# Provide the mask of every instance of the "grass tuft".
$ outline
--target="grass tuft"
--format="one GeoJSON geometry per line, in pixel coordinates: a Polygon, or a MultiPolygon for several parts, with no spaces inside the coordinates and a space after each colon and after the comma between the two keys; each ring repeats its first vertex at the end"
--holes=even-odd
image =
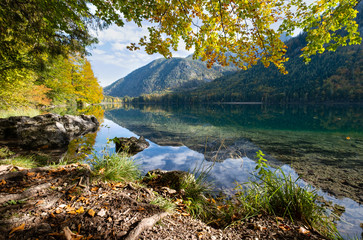
{"type": "Polygon", "coordinates": [[[255,180],[250,180],[247,186],[237,185],[236,189],[238,192],[236,195],[239,203],[238,208],[239,215],[246,216],[254,216],[263,213],[283,217],[287,217],[293,221],[297,220],[302,222],[311,229],[318,231],[321,234],[329,238],[340,238],[337,230],[332,220],[329,216],[325,208],[319,204],[316,190],[312,190],[308,188],[302,188],[297,184],[297,180],[293,180],[291,176],[286,176],[280,168],[272,172],[263,157],[265,155],[260,151],[256,155],[257,161],[257,165],[255,169],[255,180]]]}
{"type": "Polygon", "coordinates": [[[9,150],[9,148],[5,146],[6,147],[0,147],[0,159],[9,157],[14,154],[13,152],[9,150]]]}
{"type": "Polygon", "coordinates": [[[174,203],[169,199],[163,198],[162,196],[158,195],[149,203],[156,205],[160,207],[161,209],[165,211],[170,212],[174,211],[175,207],[176,207],[174,203]]]}
{"type": "Polygon", "coordinates": [[[1,160],[0,161],[0,165],[5,165],[7,164],[19,167],[26,168],[33,168],[38,167],[40,166],[38,162],[35,160],[33,156],[16,156],[18,157],[1,160]]]}
{"type": "Polygon", "coordinates": [[[103,180],[116,181],[134,181],[139,178],[141,173],[137,165],[133,159],[124,153],[117,153],[111,154],[105,153],[99,156],[95,154],[90,162],[94,169],[94,173],[95,177],[103,180]]]}

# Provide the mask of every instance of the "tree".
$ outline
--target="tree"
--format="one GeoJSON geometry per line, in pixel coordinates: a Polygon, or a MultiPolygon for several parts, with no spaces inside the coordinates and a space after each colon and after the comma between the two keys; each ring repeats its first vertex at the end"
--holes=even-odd
{"type": "Polygon", "coordinates": [[[42,67],[42,54],[46,53],[52,56],[62,54],[66,56],[75,52],[85,53],[85,47],[97,41],[90,33],[89,29],[100,29],[113,23],[123,27],[124,21],[132,21],[141,26],[144,19],[155,25],[148,28],[150,36],[141,38],[138,44],[133,44],[128,48],[135,50],[143,46],[148,54],[159,52],[166,57],[171,57],[171,49],[176,50],[181,39],[185,41],[187,50],[194,47],[195,51],[194,57],[208,61],[209,66],[216,62],[226,66],[230,61],[237,66],[244,69],[260,61],[266,66],[272,63],[285,73],[283,62],[289,60],[284,57],[286,46],[280,39],[282,33],[292,34],[298,27],[308,32],[307,44],[302,55],[308,62],[310,55],[322,52],[326,49],[335,50],[338,45],[355,44],[360,43],[358,27],[354,19],[357,13],[355,8],[359,2],[355,0],[315,0],[309,5],[303,0],[161,0],[153,1],[133,0],[129,1],[117,0],[10,0],[1,0],[0,5],[0,70],[23,67],[42,67]],[[97,8],[93,13],[92,7],[97,8]]]}
{"type": "MultiPolygon", "coordinates": [[[[142,8],[151,13],[151,18],[147,19],[157,26],[149,27],[149,37],[143,37],[138,44],[145,47],[147,53],[159,52],[166,57],[171,57],[170,49],[176,50],[180,39],[185,41],[187,49],[195,48],[194,58],[201,58],[208,61],[209,66],[216,62],[222,65],[226,65],[230,62],[239,67],[245,69],[255,64],[260,60],[266,67],[272,62],[281,72],[286,73],[283,63],[289,59],[285,58],[286,46],[280,39],[282,34],[290,35],[299,28],[307,32],[307,44],[302,55],[308,62],[311,55],[324,52],[326,48],[334,52],[338,45],[359,44],[361,40],[355,18],[358,12],[356,8],[360,1],[354,0],[315,0],[309,5],[303,0],[209,0],[174,0],[153,2],[151,7],[146,2],[142,8]]],[[[140,47],[133,43],[129,49],[134,50],[140,47]]]]}

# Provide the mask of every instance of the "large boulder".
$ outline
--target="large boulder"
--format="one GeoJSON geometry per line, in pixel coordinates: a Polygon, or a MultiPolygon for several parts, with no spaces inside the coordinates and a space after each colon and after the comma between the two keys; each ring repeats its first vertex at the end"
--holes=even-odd
{"type": "Polygon", "coordinates": [[[75,116],[67,115],[61,116],[57,114],[49,113],[50,114],[40,115],[32,118],[24,116],[11,117],[4,119],[0,119],[0,141],[4,144],[19,146],[25,149],[55,148],[63,148],[67,146],[71,140],[87,133],[96,131],[99,126],[98,120],[93,116],[82,115],[80,116],[75,116]]]}
{"type": "Polygon", "coordinates": [[[117,152],[123,151],[133,155],[144,150],[144,149],[148,148],[150,144],[143,138],[145,137],[140,136],[138,140],[136,137],[134,137],[126,138],[122,137],[114,139],[116,151],[117,152]]]}

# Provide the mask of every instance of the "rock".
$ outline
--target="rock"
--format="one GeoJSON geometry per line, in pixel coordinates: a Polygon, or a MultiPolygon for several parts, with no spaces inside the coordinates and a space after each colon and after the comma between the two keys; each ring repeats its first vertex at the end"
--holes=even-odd
{"type": "Polygon", "coordinates": [[[133,155],[144,150],[144,149],[148,148],[150,144],[143,138],[145,137],[140,136],[138,140],[136,137],[124,138],[125,137],[117,138],[117,140],[114,140],[116,147],[116,152],[124,151],[132,155],[133,155]]]}
{"type": "Polygon", "coordinates": [[[166,187],[173,189],[180,192],[184,186],[182,185],[191,184],[195,184],[196,182],[194,175],[184,171],[175,170],[173,171],[168,171],[157,169],[156,170],[152,170],[150,171],[146,174],[146,178],[144,178],[144,181],[147,182],[147,177],[151,178],[154,186],[155,185],[161,187],[166,187]]]}
{"type": "Polygon", "coordinates": [[[0,140],[6,144],[8,144],[21,147],[25,149],[40,149],[44,148],[53,149],[66,147],[72,139],[76,138],[87,133],[96,131],[99,126],[98,120],[93,116],[82,115],[80,116],[75,116],[67,115],[61,116],[57,114],[49,113],[50,114],[40,115],[32,118],[24,116],[11,117],[4,119],[0,119],[0,140]]]}

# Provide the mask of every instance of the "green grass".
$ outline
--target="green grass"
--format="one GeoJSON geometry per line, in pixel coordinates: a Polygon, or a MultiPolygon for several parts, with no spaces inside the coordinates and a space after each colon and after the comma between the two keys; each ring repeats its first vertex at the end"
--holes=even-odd
{"type": "Polygon", "coordinates": [[[40,165],[34,158],[33,156],[16,156],[18,157],[0,160],[0,165],[7,165],[7,164],[20,167],[27,168],[32,168],[39,167],[40,165]]]}
{"type": "Polygon", "coordinates": [[[264,155],[261,151],[257,153],[257,165],[255,171],[256,179],[249,182],[247,186],[237,185],[238,192],[236,196],[238,200],[238,209],[236,208],[238,215],[246,217],[254,216],[263,213],[283,217],[287,217],[294,221],[300,221],[310,228],[331,239],[341,238],[337,231],[332,219],[328,214],[325,208],[319,204],[316,190],[311,190],[308,188],[302,188],[297,184],[297,180],[293,180],[291,176],[287,176],[279,169],[272,171],[266,163],[266,161],[263,157],[264,155]]]}
{"type": "Polygon", "coordinates": [[[9,148],[5,146],[6,147],[0,147],[0,159],[9,157],[14,154],[13,152],[9,150],[9,148]]]}
{"type": "Polygon", "coordinates": [[[37,109],[31,108],[16,108],[14,109],[0,110],[0,118],[7,118],[13,116],[28,116],[33,117],[41,114],[41,111],[37,109]]]}
{"type": "Polygon", "coordinates": [[[157,194],[153,200],[152,198],[151,204],[159,206],[162,210],[169,212],[172,212],[175,208],[175,204],[169,199],[163,198],[162,196],[158,195],[157,194]]]}
{"type": "Polygon", "coordinates": [[[105,153],[100,156],[95,154],[91,160],[90,159],[90,163],[94,169],[94,176],[105,181],[109,180],[110,181],[134,181],[139,178],[141,173],[137,165],[133,159],[124,153],[117,153],[111,154],[105,153]]]}

